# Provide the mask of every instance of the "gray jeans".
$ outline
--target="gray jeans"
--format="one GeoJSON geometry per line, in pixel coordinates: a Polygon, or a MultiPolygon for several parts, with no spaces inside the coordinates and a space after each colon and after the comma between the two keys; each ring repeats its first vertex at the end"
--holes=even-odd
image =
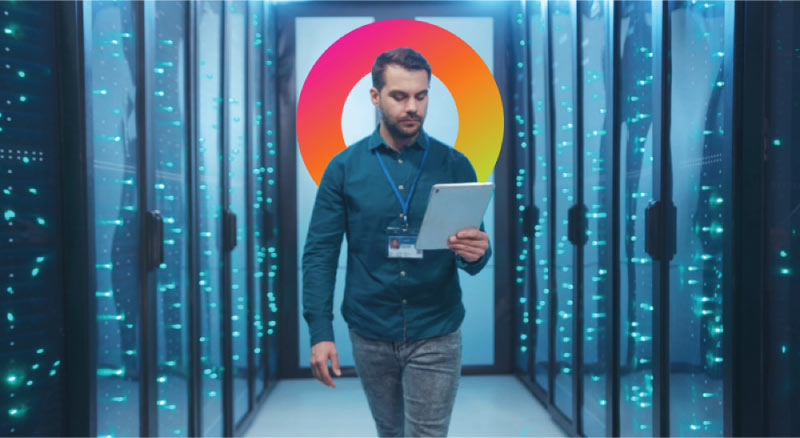
{"type": "Polygon", "coordinates": [[[460,329],[446,335],[417,341],[399,342],[387,342],[367,339],[350,330],[350,335],[356,369],[367,397],[371,412],[376,424],[378,435],[382,437],[409,436],[446,436],[454,403],[461,370],[462,341],[460,329]]]}

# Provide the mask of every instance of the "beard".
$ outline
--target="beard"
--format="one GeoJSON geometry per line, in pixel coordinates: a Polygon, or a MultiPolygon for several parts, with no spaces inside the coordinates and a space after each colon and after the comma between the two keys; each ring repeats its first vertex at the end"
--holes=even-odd
{"type": "Polygon", "coordinates": [[[418,116],[414,116],[412,117],[407,115],[399,119],[393,119],[386,114],[381,107],[381,118],[388,132],[395,138],[411,138],[417,135],[421,130],[423,119],[418,116]],[[415,120],[420,124],[410,130],[401,126],[401,124],[409,120],[415,120]]]}

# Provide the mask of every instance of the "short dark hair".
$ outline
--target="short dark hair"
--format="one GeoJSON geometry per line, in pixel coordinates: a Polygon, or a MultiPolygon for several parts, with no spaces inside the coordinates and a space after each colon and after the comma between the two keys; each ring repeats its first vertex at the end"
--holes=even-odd
{"type": "Polygon", "coordinates": [[[409,47],[400,47],[383,52],[378,55],[372,67],[372,75],[373,87],[380,91],[385,84],[385,79],[384,75],[385,67],[390,64],[396,64],[408,70],[426,70],[429,82],[431,77],[431,68],[426,58],[419,52],[409,47]]]}

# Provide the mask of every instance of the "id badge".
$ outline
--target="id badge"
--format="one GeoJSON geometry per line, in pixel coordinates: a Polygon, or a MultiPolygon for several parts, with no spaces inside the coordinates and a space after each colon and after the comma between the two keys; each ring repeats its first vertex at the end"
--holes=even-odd
{"type": "Polygon", "coordinates": [[[395,258],[418,259],[423,258],[423,250],[416,249],[416,243],[418,234],[418,230],[406,230],[396,227],[390,227],[386,229],[387,237],[387,254],[388,258],[395,258]]]}

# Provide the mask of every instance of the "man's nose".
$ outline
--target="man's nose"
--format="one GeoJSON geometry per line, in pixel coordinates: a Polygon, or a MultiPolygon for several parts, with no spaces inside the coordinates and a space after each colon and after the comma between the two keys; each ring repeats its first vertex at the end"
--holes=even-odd
{"type": "Polygon", "coordinates": [[[410,114],[415,114],[417,110],[417,104],[416,99],[409,99],[407,104],[406,107],[406,112],[410,114]]]}

